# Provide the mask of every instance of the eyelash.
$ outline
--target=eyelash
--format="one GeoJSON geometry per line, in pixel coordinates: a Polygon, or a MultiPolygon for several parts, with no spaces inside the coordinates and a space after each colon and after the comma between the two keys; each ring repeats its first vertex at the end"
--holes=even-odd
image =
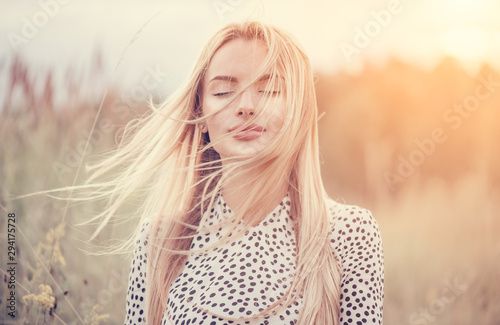
{"type": "MultiPolygon", "coordinates": [[[[216,93],[212,95],[218,97],[223,97],[233,93],[234,92],[222,92],[220,93],[216,93]]],[[[264,93],[270,95],[276,95],[280,94],[280,91],[267,91],[269,92],[263,91],[259,91],[259,93],[264,93]]]]}
{"type": "Polygon", "coordinates": [[[222,92],[220,93],[216,93],[212,95],[214,96],[221,97],[226,96],[233,93],[234,92],[222,92]]]}
{"type": "Polygon", "coordinates": [[[280,91],[267,91],[269,92],[263,91],[259,91],[261,92],[272,95],[275,95],[280,94],[280,91]]]}

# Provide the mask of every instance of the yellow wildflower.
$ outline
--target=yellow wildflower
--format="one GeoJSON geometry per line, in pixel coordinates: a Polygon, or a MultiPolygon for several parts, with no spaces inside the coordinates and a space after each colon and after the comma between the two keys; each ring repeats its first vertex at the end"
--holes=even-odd
{"type": "Polygon", "coordinates": [[[52,288],[47,285],[41,284],[40,283],[39,288],[40,293],[38,295],[32,294],[27,295],[23,296],[23,301],[24,303],[33,302],[31,303],[37,302],[41,304],[43,308],[48,310],[49,309],[54,307],[55,299],[56,298],[52,296],[52,288]]]}

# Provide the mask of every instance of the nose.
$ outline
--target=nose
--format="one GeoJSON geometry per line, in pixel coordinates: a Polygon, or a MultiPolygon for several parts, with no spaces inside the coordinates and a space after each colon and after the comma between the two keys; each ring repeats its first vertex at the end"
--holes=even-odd
{"type": "Polygon", "coordinates": [[[237,111],[237,115],[240,116],[253,116],[255,113],[255,97],[250,87],[244,91],[240,94],[240,98],[238,102],[237,111]]]}

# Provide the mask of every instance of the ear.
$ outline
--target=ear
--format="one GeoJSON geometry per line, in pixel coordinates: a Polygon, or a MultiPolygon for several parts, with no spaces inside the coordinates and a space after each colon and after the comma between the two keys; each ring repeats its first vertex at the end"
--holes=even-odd
{"type": "Polygon", "coordinates": [[[206,124],[204,123],[200,123],[198,126],[200,129],[202,133],[206,133],[208,132],[208,128],[206,124]]]}

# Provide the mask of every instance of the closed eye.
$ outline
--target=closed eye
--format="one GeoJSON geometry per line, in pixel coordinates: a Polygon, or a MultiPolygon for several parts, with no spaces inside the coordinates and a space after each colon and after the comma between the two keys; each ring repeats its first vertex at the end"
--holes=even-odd
{"type": "Polygon", "coordinates": [[[275,95],[280,94],[280,91],[266,91],[262,90],[258,92],[261,93],[268,95],[275,95]]]}
{"type": "Polygon", "coordinates": [[[221,96],[219,97],[227,96],[233,93],[232,91],[230,92],[221,92],[213,94],[213,96],[219,96],[217,97],[221,96]]]}

